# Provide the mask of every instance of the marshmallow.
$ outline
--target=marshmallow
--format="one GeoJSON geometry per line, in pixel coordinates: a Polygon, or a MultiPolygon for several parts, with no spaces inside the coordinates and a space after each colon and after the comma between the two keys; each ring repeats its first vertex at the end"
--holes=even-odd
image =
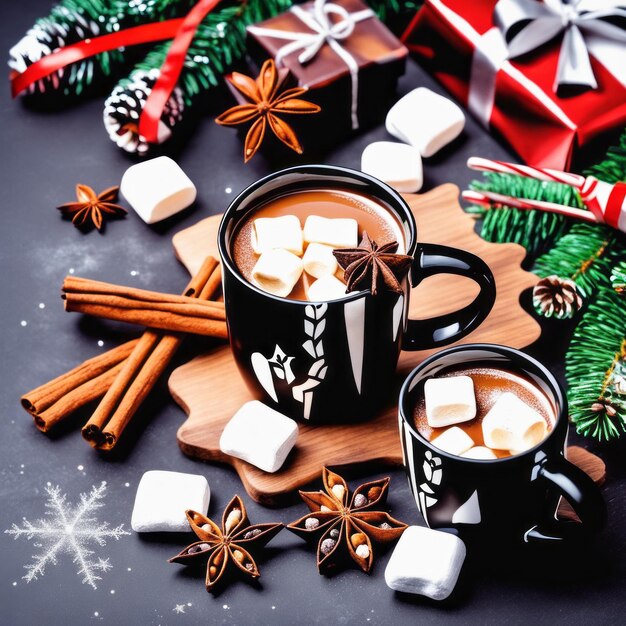
{"type": "Polygon", "coordinates": [[[482,446],[475,446],[460,455],[465,458],[477,459],[484,460],[490,459],[494,459],[498,458],[496,454],[489,448],[482,446]]]}
{"type": "Polygon", "coordinates": [[[254,284],[268,293],[281,297],[287,297],[299,279],[303,270],[302,259],[285,249],[273,249],[265,252],[258,259],[252,271],[251,277],[254,284]]]}
{"type": "Polygon", "coordinates": [[[474,446],[474,442],[471,437],[460,428],[456,426],[452,426],[446,430],[440,435],[432,440],[431,443],[438,448],[450,454],[459,456],[466,452],[474,446]]]}
{"type": "Polygon", "coordinates": [[[358,246],[358,226],[357,221],[351,218],[326,218],[314,215],[307,216],[304,228],[304,240],[308,243],[318,242],[336,248],[352,248],[358,246]]]}
{"type": "Polygon", "coordinates": [[[298,425],[291,419],[260,402],[255,400],[245,403],[235,414],[225,426],[220,439],[220,450],[225,453],[248,462],[266,472],[275,473],[283,464],[289,453],[295,444],[298,433],[298,425]]]}
{"type": "Polygon", "coordinates": [[[434,428],[447,426],[472,420],[476,415],[476,405],[473,381],[470,376],[452,376],[454,377],[431,378],[426,381],[424,387],[426,413],[428,424],[434,428]]]}
{"type": "Polygon", "coordinates": [[[167,218],[191,205],[196,200],[196,189],[193,183],[175,161],[165,155],[133,165],[128,168],[122,178],[120,188],[122,194],[129,204],[146,223],[151,224],[167,218]]]}
{"type": "Polygon", "coordinates": [[[394,187],[397,191],[411,193],[419,191],[423,183],[422,159],[418,150],[410,145],[384,141],[379,141],[368,145],[362,153],[361,162],[361,170],[394,187]]]}
{"type": "Polygon", "coordinates": [[[310,243],[304,253],[303,260],[304,271],[315,278],[319,278],[325,275],[334,275],[338,267],[337,261],[333,254],[333,248],[324,244],[316,243],[310,243]]]}
{"type": "Polygon", "coordinates": [[[287,250],[301,257],[303,250],[303,238],[300,220],[294,215],[286,215],[281,217],[271,218],[259,218],[254,221],[254,226],[251,237],[251,241],[254,252],[259,255],[270,250],[279,248],[287,250]]]}
{"type": "Polygon", "coordinates": [[[421,595],[436,600],[442,600],[448,597],[455,588],[466,554],[466,547],[462,540],[455,535],[418,526],[410,526],[404,531],[394,549],[385,571],[385,579],[387,586],[396,591],[421,595]]]}
{"type": "Polygon", "coordinates": [[[308,289],[307,294],[308,301],[320,302],[342,298],[346,295],[346,284],[344,283],[333,275],[326,275],[313,282],[308,289]]]}
{"type": "Polygon", "coordinates": [[[209,484],[204,476],[168,471],[159,471],[153,470],[144,473],[138,485],[131,521],[131,527],[136,532],[186,532],[191,530],[185,512],[189,509],[205,514],[208,510],[210,495],[209,484]]]}
{"type": "Polygon", "coordinates": [[[542,441],[547,433],[547,425],[545,419],[536,411],[512,393],[506,392],[501,394],[482,421],[482,428],[485,444],[491,448],[505,450],[513,450],[517,452],[523,452],[533,447],[542,441]]]}
{"type": "Polygon", "coordinates": [[[411,91],[399,100],[389,111],[386,118],[386,127],[388,132],[399,139],[408,143],[418,149],[422,157],[430,157],[455,138],[462,132],[465,122],[465,117],[460,107],[450,100],[424,87],[420,87],[411,91]]]}

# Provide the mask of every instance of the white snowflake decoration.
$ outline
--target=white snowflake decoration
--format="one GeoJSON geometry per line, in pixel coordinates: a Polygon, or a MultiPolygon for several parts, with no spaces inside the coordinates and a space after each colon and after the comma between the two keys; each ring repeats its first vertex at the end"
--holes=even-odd
{"type": "Polygon", "coordinates": [[[97,509],[104,506],[103,500],[106,492],[106,481],[98,487],[93,486],[90,493],[80,493],[80,502],[76,507],[67,502],[66,494],[61,494],[60,487],[48,485],[45,490],[49,497],[45,504],[47,517],[32,523],[24,518],[22,526],[15,524],[4,532],[17,538],[24,537],[29,541],[34,539],[33,546],[41,550],[33,556],[33,562],[24,566],[28,573],[22,577],[29,583],[43,575],[48,564],[57,565],[57,555],[64,553],[72,555],[83,583],[97,589],[96,582],[102,579],[98,572],[106,572],[113,567],[108,558],[93,559],[95,552],[90,548],[94,543],[104,547],[109,539],[119,540],[121,536],[131,534],[123,528],[123,524],[111,529],[108,522],[99,522],[94,514],[97,509]]]}

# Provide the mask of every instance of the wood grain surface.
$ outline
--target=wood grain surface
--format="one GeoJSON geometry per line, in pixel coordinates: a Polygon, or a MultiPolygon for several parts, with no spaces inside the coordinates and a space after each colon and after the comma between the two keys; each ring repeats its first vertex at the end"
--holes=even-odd
{"type": "MultiPolygon", "coordinates": [[[[174,398],[189,416],[176,434],[183,453],[195,458],[231,464],[238,473],[247,492],[255,501],[274,506],[285,501],[294,490],[318,477],[323,464],[335,466],[366,462],[397,465],[402,462],[397,430],[396,407],[392,406],[372,420],[361,424],[311,427],[301,423],[297,444],[284,466],[274,474],[266,473],[245,462],[224,455],[219,449],[219,438],[226,422],[242,404],[253,397],[240,377],[228,346],[222,346],[176,369],[170,377],[169,388],[174,398]]],[[[490,267],[496,279],[497,297],[492,312],[481,326],[458,343],[479,342],[500,343],[519,348],[527,346],[539,337],[540,326],[519,304],[520,293],[535,284],[538,277],[520,268],[525,253],[523,248],[515,244],[492,244],[481,239],[474,231],[474,220],[461,209],[458,202],[458,187],[447,183],[425,194],[406,196],[417,220],[419,240],[462,248],[481,256],[490,267]]],[[[413,291],[421,297],[411,299],[410,317],[424,318],[457,309],[472,300],[478,290],[474,282],[461,277],[442,275],[424,281],[413,291]]],[[[193,275],[207,254],[217,255],[216,235],[220,217],[215,215],[175,235],[173,241],[176,255],[193,275]]],[[[399,387],[406,374],[431,352],[402,352],[399,363],[397,381],[399,387]]]]}

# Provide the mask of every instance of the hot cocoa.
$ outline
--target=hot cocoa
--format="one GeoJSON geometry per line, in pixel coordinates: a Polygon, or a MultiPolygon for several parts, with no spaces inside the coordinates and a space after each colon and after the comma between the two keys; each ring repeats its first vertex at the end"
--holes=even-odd
{"type": "Polygon", "coordinates": [[[346,295],[342,269],[336,265],[331,251],[338,248],[355,247],[361,239],[364,231],[380,245],[394,240],[399,243],[398,253],[405,253],[404,231],[396,218],[380,203],[363,194],[329,189],[298,191],[273,199],[252,212],[235,233],[231,241],[231,253],[236,266],[245,279],[271,293],[295,300],[323,300],[346,295]],[[280,268],[279,277],[272,278],[272,267],[280,268]]]}
{"type": "Polygon", "coordinates": [[[478,367],[460,366],[443,370],[434,378],[420,381],[416,396],[418,400],[413,415],[415,427],[422,436],[438,447],[452,454],[469,458],[484,459],[509,457],[536,445],[546,438],[553,428],[556,420],[556,410],[546,394],[532,381],[522,373],[491,366],[482,365],[478,367]]]}

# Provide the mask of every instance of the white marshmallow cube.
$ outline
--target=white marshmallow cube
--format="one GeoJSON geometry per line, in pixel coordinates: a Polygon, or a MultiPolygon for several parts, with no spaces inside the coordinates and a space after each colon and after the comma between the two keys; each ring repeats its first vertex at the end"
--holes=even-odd
{"type": "Polygon", "coordinates": [[[358,226],[357,221],[351,218],[326,218],[315,215],[311,215],[306,218],[304,229],[304,240],[308,243],[320,243],[325,244],[334,248],[352,248],[358,246],[358,226]]]}
{"type": "Polygon", "coordinates": [[[398,192],[414,193],[421,189],[423,182],[422,160],[419,151],[412,146],[406,144],[384,141],[379,141],[368,145],[363,151],[361,159],[361,170],[373,176],[395,188],[398,192]]]}
{"type": "Polygon", "coordinates": [[[279,248],[287,250],[301,257],[303,250],[303,238],[301,224],[297,216],[293,215],[286,215],[274,218],[259,218],[254,220],[251,243],[255,253],[259,255],[270,250],[279,248]]]}
{"type": "Polygon", "coordinates": [[[390,110],[386,118],[386,127],[388,132],[402,141],[406,142],[415,147],[423,157],[430,157],[453,140],[462,132],[465,122],[464,114],[460,107],[450,100],[424,87],[420,87],[411,91],[399,100],[390,110]]]}
{"type": "Polygon", "coordinates": [[[477,459],[482,460],[487,460],[494,459],[498,458],[492,449],[482,446],[475,446],[460,455],[465,458],[477,459]]]}
{"type": "Polygon", "coordinates": [[[459,456],[466,452],[474,446],[474,442],[471,437],[460,428],[456,426],[452,426],[446,430],[440,435],[432,440],[431,443],[438,448],[450,454],[459,456]]]}
{"type": "Polygon", "coordinates": [[[333,254],[333,248],[327,245],[318,243],[310,243],[305,252],[303,258],[304,271],[315,278],[319,278],[326,275],[333,275],[337,271],[338,265],[337,261],[333,254]]]}
{"type": "Polygon", "coordinates": [[[418,526],[410,526],[404,531],[395,547],[385,571],[385,580],[389,588],[397,591],[425,596],[435,600],[443,600],[449,596],[455,588],[466,554],[466,547],[462,540],[455,535],[418,526]]]}
{"type": "Polygon", "coordinates": [[[251,278],[255,285],[267,292],[280,297],[287,297],[299,279],[303,270],[302,260],[298,256],[284,249],[272,249],[261,254],[252,271],[251,278]]]}
{"type": "Polygon", "coordinates": [[[318,279],[311,284],[307,291],[307,297],[309,301],[316,302],[321,302],[338,299],[346,296],[346,284],[332,275],[327,275],[318,279]]]}
{"type": "Polygon", "coordinates": [[[175,161],[165,155],[133,165],[128,168],[122,178],[120,188],[121,193],[129,204],[146,223],[151,224],[165,219],[190,206],[196,200],[196,189],[193,183],[175,161]]]}
{"type": "Polygon", "coordinates": [[[226,425],[220,439],[220,448],[222,452],[248,462],[266,472],[272,473],[280,469],[296,442],[298,431],[298,425],[294,421],[257,400],[247,402],[240,408],[226,425]]]}
{"type": "Polygon", "coordinates": [[[426,381],[424,387],[426,413],[428,424],[434,428],[443,427],[468,421],[474,419],[476,415],[476,405],[473,379],[468,376],[452,376],[454,377],[431,378],[426,381]]]}
{"type": "Polygon", "coordinates": [[[131,527],[136,532],[186,532],[191,530],[185,512],[190,509],[206,515],[208,509],[210,497],[210,491],[208,483],[204,476],[176,472],[152,470],[144,473],[138,485],[131,521],[131,527]]]}
{"type": "Polygon", "coordinates": [[[482,427],[484,442],[490,448],[520,452],[526,451],[541,442],[547,434],[547,425],[545,419],[533,408],[525,403],[514,394],[509,392],[501,394],[482,421],[482,427]]]}

